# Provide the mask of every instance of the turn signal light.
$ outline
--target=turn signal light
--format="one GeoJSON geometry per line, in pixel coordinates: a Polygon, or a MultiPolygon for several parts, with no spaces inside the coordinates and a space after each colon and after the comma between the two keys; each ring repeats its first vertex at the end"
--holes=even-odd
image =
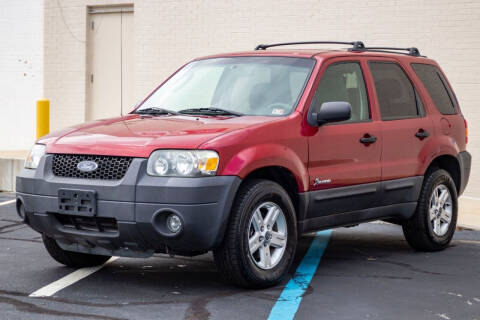
{"type": "Polygon", "coordinates": [[[208,158],[208,160],[206,161],[204,169],[202,168],[201,168],[201,164],[199,165],[199,169],[202,169],[205,171],[216,171],[218,166],[218,158],[208,158]]]}
{"type": "Polygon", "coordinates": [[[468,125],[466,120],[464,117],[465,131],[465,142],[467,145],[468,141],[468,125]]]}

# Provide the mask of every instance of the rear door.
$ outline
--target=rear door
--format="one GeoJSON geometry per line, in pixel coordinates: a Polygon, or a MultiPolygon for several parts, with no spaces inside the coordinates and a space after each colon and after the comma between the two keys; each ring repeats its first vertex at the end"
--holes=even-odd
{"type": "Polygon", "coordinates": [[[322,67],[320,78],[309,111],[318,111],[322,103],[334,101],[345,101],[350,103],[352,107],[352,116],[350,120],[342,122],[326,124],[319,127],[309,138],[309,168],[311,197],[307,218],[317,218],[327,215],[358,210],[375,206],[378,199],[378,190],[381,177],[381,166],[380,161],[382,141],[380,123],[373,116],[370,96],[373,91],[365,81],[364,72],[365,64],[360,60],[347,60],[339,58],[330,60],[328,64],[322,67]]]}
{"type": "Polygon", "coordinates": [[[421,183],[421,172],[425,159],[429,156],[425,147],[434,131],[433,123],[426,115],[424,104],[417,92],[413,83],[402,65],[395,60],[382,60],[374,59],[367,62],[374,82],[377,102],[380,111],[383,146],[381,161],[382,165],[383,192],[381,205],[405,202],[416,201],[416,194],[421,183]]]}

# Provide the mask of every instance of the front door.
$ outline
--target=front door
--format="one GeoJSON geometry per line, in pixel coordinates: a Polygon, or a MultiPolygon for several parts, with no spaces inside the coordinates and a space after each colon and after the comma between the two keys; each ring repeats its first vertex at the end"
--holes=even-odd
{"type": "Polygon", "coordinates": [[[376,206],[378,199],[381,176],[381,167],[380,162],[382,143],[380,123],[372,117],[369,95],[366,87],[362,63],[358,61],[335,61],[325,67],[310,107],[318,111],[322,103],[333,101],[345,101],[350,103],[352,107],[351,119],[343,122],[327,124],[319,127],[317,132],[309,138],[309,164],[310,186],[310,202],[307,214],[308,219],[334,214],[359,210],[376,206]]]}

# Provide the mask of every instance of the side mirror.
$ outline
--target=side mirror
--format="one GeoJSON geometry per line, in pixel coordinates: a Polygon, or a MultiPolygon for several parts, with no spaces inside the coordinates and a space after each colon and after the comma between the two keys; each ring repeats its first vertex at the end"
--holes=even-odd
{"type": "Polygon", "coordinates": [[[341,101],[335,101],[333,102],[326,102],[322,104],[318,113],[312,113],[312,117],[316,125],[320,126],[326,123],[333,122],[338,122],[342,121],[349,120],[351,116],[351,107],[350,103],[341,101]]]}

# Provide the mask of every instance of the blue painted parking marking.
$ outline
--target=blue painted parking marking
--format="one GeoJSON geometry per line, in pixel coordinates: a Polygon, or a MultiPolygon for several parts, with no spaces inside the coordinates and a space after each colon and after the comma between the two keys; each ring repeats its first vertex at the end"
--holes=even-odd
{"type": "Polygon", "coordinates": [[[310,283],[315,273],[328,244],[332,230],[318,231],[306,254],[297,268],[295,274],[289,281],[285,287],[271,311],[268,320],[293,320],[298,309],[304,294],[310,283]]]}

